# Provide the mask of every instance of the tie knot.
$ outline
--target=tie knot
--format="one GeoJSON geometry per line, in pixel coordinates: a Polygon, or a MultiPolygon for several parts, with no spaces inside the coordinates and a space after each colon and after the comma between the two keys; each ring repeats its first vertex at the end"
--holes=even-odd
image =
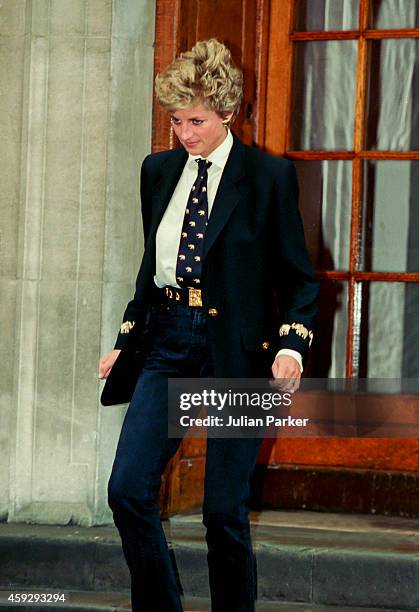
{"type": "Polygon", "coordinates": [[[198,171],[201,172],[205,171],[206,170],[212,165],[212,162],[211,162],[206,159],[202,158],[199,158],[195,160],[197,162],[198,166],[198,171]]]}

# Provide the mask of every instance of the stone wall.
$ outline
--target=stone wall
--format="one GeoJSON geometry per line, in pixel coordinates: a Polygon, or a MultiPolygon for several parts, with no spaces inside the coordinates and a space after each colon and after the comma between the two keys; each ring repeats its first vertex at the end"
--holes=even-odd
{"type": "Polygon", "coordinates": [[[0,4],[0,148],[3,168],[0,174],[0,327],[1,331],[0,412],[0,515],[5,520],[64,524],[70,522],[90,525],[112,520],[106,504],[106,486],[125,407],[101,409],[99,399],[102,384],[97,380],[97,361],[101,353],[111,350],[126,302],[130,297],[143,246],[139,205],[138,181],[140,162],[150,150],[155,0],[3,0],[0,4]]]}

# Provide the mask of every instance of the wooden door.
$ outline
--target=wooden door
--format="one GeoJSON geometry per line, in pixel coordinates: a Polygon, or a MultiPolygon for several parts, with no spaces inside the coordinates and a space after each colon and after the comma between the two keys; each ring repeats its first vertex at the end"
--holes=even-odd
{"type": "MultiPolygon", "coordinates": [[[[155,71],[161,70],[178,52],[191,47],[195,41],[215,36],[231,48],[234,58],[244,68],[245,84],[244,104],[233,129],[247,143],[295,160],[300,181],[300,201],[309,249],[322,284],[318,332],[306,375],[321,377],[412,377],[419,373],[418,339],[419,258],[413,219],[417,217],[419,162],[417,134],[418,75],[414,60],[419,35],[417,3],[405,3],[409,10],[390,0],[157,0],[155,71]],[[396,215],[387,201],[390,190],[403,209],[396,215]],[[386,369],[384,351],[390,352],[393,366],[386,369]],[[391,125],[391,116],[396,110],[397,120],[391,125]],[[398,72],[391,68],[401,62],[398,72]]],[[[419,514],[417,439],[314,439],[266,440],[262,450],[255,480],[261,503],[273,507],[289,507],[419,514]]],[[[166,515],[200,505],[206,445],[196,440],[184,441],[166,474],[161,503],[166,515]]],[[[153,149],[160,150],[175,145],[166,114],[155,106],[153,126],[153,149]]],[[[402,411],[404,401],[402,396],[393,405],[402,411]]]]}

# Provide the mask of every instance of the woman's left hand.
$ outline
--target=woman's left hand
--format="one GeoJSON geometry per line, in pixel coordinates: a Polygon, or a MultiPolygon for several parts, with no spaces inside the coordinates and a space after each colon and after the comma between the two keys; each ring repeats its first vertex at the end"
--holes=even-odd
{"type": "Polygon", "coordinates": [[[280,355],[276,357],[272,367],[272,372],[275,379],[280,379],[278,382],[281,389],[293,393],[298,390],[300,384],[301,374],[301,370],[298,361],[291,356],[285,355],[280,355]]]}

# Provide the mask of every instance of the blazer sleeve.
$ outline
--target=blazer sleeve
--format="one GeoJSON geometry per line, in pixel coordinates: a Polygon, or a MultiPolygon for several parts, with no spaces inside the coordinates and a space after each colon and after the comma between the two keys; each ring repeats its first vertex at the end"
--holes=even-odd
{"type": "Polygon", "coordinates": [[[281,308],[282,319],[279,323],[278,331],[279,337],[279,349],[285,348],[298,351],[305,357],[314,337],[314,320],[317,313],[318,305],[319,283],[315,276],[310,258],[306,246],[303,225],[298,206],[298,183],[294,164],[288,160],[282,158],[280,168],[276,175],[276,181],[273,230],[275,234],[272,238],[274,246],[272,274],[275,280],[275,289],[281,308]]]}
{"type": "MultiPolygon", "coordinates": [[[[144,310],[140,299],[136,291],[132,300],[128,303],[124,313],[122,323],[114,347],[116,349],[123,349],[127,347],[133,334],[134,336],[138,331],[139,325],[144,315],[144,310]]],[[[150,200],[151,196],[149,164],[150,154],[143,161],[140,173],[140,186],[141,210],[143,226],[144,244],[146,246],[149,236],[151,220],[151,211],[150,200]]],[[[138,287],[138,281],[135,286],[138,287]]],[[[140,274],[141,268],[138,274],[140,274]]]]}

